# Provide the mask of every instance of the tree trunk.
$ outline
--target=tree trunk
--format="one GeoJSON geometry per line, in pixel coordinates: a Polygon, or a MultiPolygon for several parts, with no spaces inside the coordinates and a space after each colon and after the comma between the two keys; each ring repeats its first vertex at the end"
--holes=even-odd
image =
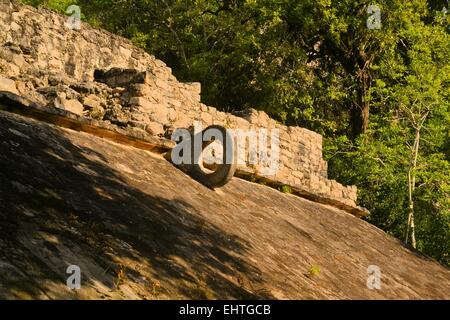
{"type": "Polygon", "coordinates": [[[409,238],[411,235],[411,243],[414,249],[416,246],[415,230],[414,211],[414,200],[413,196],[415,189],[416,174],[415,173],[417,165],[417,161],[419,149],[420,139],[420,125],[416,127],[416,133],[413,146],[411,153],[411,158],[408,173],[408,196],[409,210],[406,233],[405,242],[408,243],[409,238]]]}
{"type": "Polygon", "coordinates": [[[360,83],[360,87],[358,91],[357,101],[354,105],[351,112],[351,121],[352,137],[357,138],[361,134],[366,132],[369,124],[370,106],[367,96],[368,96],[369,86],[368,79],[363,75],[360,83]]]}

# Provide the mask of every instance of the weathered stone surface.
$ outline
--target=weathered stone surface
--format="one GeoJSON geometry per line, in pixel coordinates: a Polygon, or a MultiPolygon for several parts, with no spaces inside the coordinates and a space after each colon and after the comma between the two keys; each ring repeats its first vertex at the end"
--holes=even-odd
{"type": "Polygon", "coordinates": [[[50,101],[55,98],[63,94],[65,98],[70,99],[77,99],[80,97],[79,93],[67,86],[63,84],[58,84],[57,86],[39,87],[36,92],[38,92],[45,96],[50,101]]]}
{"type": "Polygon", "coordinates": [[[69,87],[76,91],[83,94],[91,94],[100,93],[101,89],[93,82],[80,82],[72,84],[69,87]]]}
{"type": "Polygon", "coordinates": [[[177,118],[174,124],[177,128],[188,128],[193,124],[193,120],[185,114],[183,113],[179,113],[178,115],[177,113],[177,118]]]}
{"type": "Polygon", "coordinates": [[[129,114],[125,113],[119,105],[116,105],[111,108],[107,110],[103,119],[111,121],[111,123],[114,123],[122,126],[127,125],[131,118],[129,114]]]}
{"type": "Polygon", "coordinates": [[[89,105],[86,105],[86,101],[84,101],[84,106],[86,110],[86,115],[91,118],[99,120],[101,120],[104,118],[105,114],[105,110],[101,105],[101,104],[94,103],[92,104],[89,102],[88,101],[89,105]]]}
{"type": "Polygon", "coordinates": [[[83,99],[83,105],[88,108],[91,109],[95,109],[101,107],[101,99],[97,96],[92,94],[84,98],[83,99]]]}
{"type": "Polygon", "coordinates": [[[15,81],[7,78],[1,77],[0,78],[0,91],[4,91],[11,92],[17,94],[18,94],[18,92],[16,86],[15,81]]]}
{"type": "Polygon", "coordinates": [[[142,84],[138,83],[136,84],[130,84],[128,88],[129,94],[133,97],[149,97],[152,95],[152,91],[151,87],[145,84],[142,84]]]}
{"type": "Polygon", "coordinates": [[[120,87],[124,87],[136,83],[146,83],[145,79],[149,76],[147,72],[142,72],[138,70],[134,69],[112,68],[108,70],[96,70],[94,73],[94,78],[96,81],[104,83],[113,88],[120,87]]]}
{"type": "Polygon", "coordinates": [[[133,121],[137,121],[147,123],[149,122],[149,118],[148,113],[144,112],[140,112],[136,111],[131,114],[131,117],[133,121]]]}
{"type": "Polygon", "coordinates": [[[139,106],[144,112],[151,113],[155,112],[158,108],[158,103],[152,102],[147,99],[143,97],[133,97],[129,99],[129,104],[132,106],[139,106]]]}
{"type": "Polygon", "coordinates": [[[253,124],[257,124],[259,119],[259,115],[257,110],[253,109],[247,109],[247,110],[236,112],[234,114],[244,118],[245,119],[250,123],[253,124]]]}
{"type": "Polygon", "coordinates": [[[132,129],[127,127],[121,128],[106,120],[100,121],[75,114],[62,109],[40,105],[28,99],[6,92],[0,92],[0,101],[1,109],[16,114],[37,120],[56,125],[62,128],[66,128],[91,134],[118,143],[161,154],[168,151],[175,146],[175,142],[170,140],[155,137],[148,134],[140,134],[136,137],[132,129]]]}
{"type": "Polygon", "coordinates": [[[67,99],[63,96],[56,98],[55,101],[55,107],[71,112],[75,114],[80,115],[82,114],[84,110],[83,106],[78,100],[72,99],[67,99]]]}
{"type": "MultiPolygon", "coordinates": [[[[195,96],[200,97],[201,93],[201,83],[197,82],[192,82],[190,83],[185,83],[185,86],[190,93],[195,96]]],[[[197,100],[200,101],[200,99],[197,100]]]]}
{"type": "Polygon", "coordinates": [[[156,136],[161,136],[163,135],[165,131],[162,125],[156,122],[150,122],[145,126],[145,130],[149,133],[156,136]]]}
{"type": "Polygon", "coordinates": [[[86,133],[71,131],[0,111],[0,187],[0,299],[36,298],[43,299],[258,299],[449,299],[450,271],[434,261],[407,248],[399,241],[366,222],[342,211],[236,178],[220,191],[213,191],[194,181],[162,158],[146,151],[113,143],[86,133]],[[66,285],[68,264],[78,264],[82,271],[82,288],[76,291],[69,290],[66,285]],[[368,265],[378,265],[382,271],[381,290],[367,289],[368,265]],[[312,278],[308,272],[313,265],[320,267],[320,273],[312,278]],[[124,276],[117,282],[120,269],[124,276]]]}

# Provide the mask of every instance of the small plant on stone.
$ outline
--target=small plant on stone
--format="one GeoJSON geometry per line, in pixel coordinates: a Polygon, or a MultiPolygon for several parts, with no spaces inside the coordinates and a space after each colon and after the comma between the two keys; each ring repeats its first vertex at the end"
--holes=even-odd
{"type": "Polygon", "coordinates": [[[0,63],[0,74],[5,74],[7,70],[7,68],[4,64],[0,63]]]}
{"type": "Polygon", "coordinates": [[[161,284],[158,280],[154,280],[156,281],[153,281],[151,286],[152,288],[151,287],[151,292],[153,296],[158,297],[160,294],[161,288],[161,284]]]}
{"type": "Polygon", "coordinates": [[[280,191],[284,193],[291,194],[293,193],[293,191],[292,187],[291,187],[288,185],[283,185],[282,187],[281,185],[280,191]]]}
{"type": "Polygon", "coordinates": [[[309,270],[309,276],[312,277],[319,276],[321,271],[320,267],[316,265],[312,265],[310,269],[309,270]]]}
{"type": "Polygon", "coordinates": [[[124,280],[126,276],[126,267],[122,264],[118,264],[116,275],[115,283],[116,289],[119,289],[120,285],[123,284],[124,280]]]}
{"type": "Polygon", "coordinates": [[[229,118],[226,118],[224,121],[223,127],[227,129],[230,129],[231,127],[231,122],[229,118]]]}

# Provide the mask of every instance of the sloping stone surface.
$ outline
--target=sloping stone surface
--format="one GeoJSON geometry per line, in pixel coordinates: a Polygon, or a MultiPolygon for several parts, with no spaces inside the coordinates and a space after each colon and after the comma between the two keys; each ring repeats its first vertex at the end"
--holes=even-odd
{"type": "Polygon", "coordinates": [[[150,299],[187,298],[364,299],[410,299],[449,299],[450,271],[432,260],[406,248],[397,240],[364,221],[338,209],[312,202],[236,178],[224,188],[213,191],[194,181],[162,158],[147,151],[117,144],[86,133],[72,131],[1,111],[0,120],[0,298],[150,299]],[[80,265],[82,273],[82,289],[73,292],[66,287],[66,268],[72,264],[80,265]],[[382,270],[381,290],[369,290],[366,285],[368,265],[378,265],[382,270]],[[308,273],[312,266],[321,268],[318,275],[308,273]]]}

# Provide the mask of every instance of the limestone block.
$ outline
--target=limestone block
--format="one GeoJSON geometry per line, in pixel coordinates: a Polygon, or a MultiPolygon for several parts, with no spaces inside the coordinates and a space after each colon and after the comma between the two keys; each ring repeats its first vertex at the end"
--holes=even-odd
{"type": "Polygon", "coordinates": [[[132,120],[128,122],[128,125],[132,127],[139,128],[145,130],[147,125],[150,123],[146,122],[132,120]]]}
{"type": "Polygon", "coordinates": [[[201,115],[201,119],[204,125],[208,126],[213,124],[213,119],[212,115],[207,112],[202,112],[201,115]]]}
{"type": "Polygon", "coordinates": [[[277,127],[275,128],[279,129],[280,135],[280,141],[282,141],[286,143],[288,143],[292,141],[291,136],[288,132],[281,127],[277,127]]]}
{"type": "Polygon", "coordinates": [[[199,82],[192,82],[188,83],[184,83],[185,87],[192,93],[200,96],[201,92],[201,83],[199,82]]]}
{"type": "Polygon", "coordinates": [[[161,66],[161,67],[156,68],[153,70],[152,70],[157,77],[158,78],[164,81],[166,81],[170,79],[172,74],[172,71],[170,67],[165,66],[161,66]]]}
{"type": "Polygon", "coordinates": [[[342,185],[340,185],[337,181],[333,180],[331,180],[331,191],[330,193],[333,198],[341,198],[342,196],[342,185]]]}
{"type": "Polygon", "coordinates": [[[101,107],[101,100],[98,96],[91,94],[88,96],[83,98],[83,102],[84,106],[90,109],[95,109],[101,107]]]}
{"type": "Polygon", "coordinates": [[[149,85],[148,84],[134,83],[136,84],[131,84],[128,89],[128,93],[129,92],[131,96],[138,97],[146,97],[151,96],[153,91],[149,85]]]}
{"type": "Polygon", "coordinates": [[[218,111],[214,114],[213,119],[214,117],[214,122],[221,123],[223,124],[226,118],[226,113],[219,111],[218,111]]]}
{"type": "Polygon", "coordinates": [[[28,90],[28,88],[25,82],[23,81],[17,81],[15,82],[17,90],[21,93],[19,94],[26,94],[26,93],[28,90]]]}
{"type": "Polygon", "coordinates": [[[273,119],[269,118],[268,122],[267,123],[267,127],[268,129],[272,129],[276,128],[277,122],[273,119]]]}
{"type": "Polygon", "coordinates": [[[173,89],[173,88],[168,81],[158,78],[156,78],[155,81],[155,86],[165,91],[171,92],[173,89]]]}
{"type": "Polygon", "coordinates": [[[102,120],[105,114],[105,111],[103,107],[100,105],[88,110],[86,114],[87,116],[92,118],[95,119],[102,120]]]}
{"type": "Polygon", "coordinates": [[[357,187],[355,186],[349,186],[347,187],[351,190],[349,190],[349,199],[353,200],[354,201],[358,200],[357,199],[357,187]]]}
{"type": "Polygon", "coordinates": [[[258,124],[262,127],[267,128],[269,126],[269,122],[270,118],[264,111],[259,111],[258,114],[258,124]]]}
{"type": "Polygon", "coordinates": [[[294,157],[294,155],[290,151],[286,149],[280,148],[280,154],[290,159],[293,159],[294,157]]]}
{"type": "Polygon", "coordinates": [[[131,113],[131,119],[134,121],[147,122],[149,121],[149,117],[147,113],[143,112],[136,111],[131,113]]]}
{"type": "Polygon", "coordinates": [[[258,124],[259,118],[259,116],[258,111],[252,108],[242,111],[236,112],[234,114],[245,119],[251,124],[258,124]]]}
{"type": "Polygon", "coordinates": [[[72,89],[82,94],[90,94],[99,93],[101,90],[97,83],[96,83],[89,81],[85,81],[87,82],[82,82],[71,84],[68,86],[72,89]]]}
{"type": "Polygon", "coordinates": [[[123,111],[121,107],[117,105],[114,105],[114,106],[106,111],[104,119],[107,120],[111,121],[111,123],[121,125],[127,125],[130,120],[131,120],[131,116],[123,111]]]}
{"type": "Polygon", "coordinates": [[[19,93],[16,87],[15,81],[7,78],[1,77],[0,78],[0,91],[5,91],[10,92],[15,94],[19,94],[19,93]]]}
{"type": "Polygon", "coordinates": [[[160,104],[153,102],[152,102],[145,98],[141,97],[133,97],[129,99],[129,104],[132,106],[139,106],[141,110],[149,113],[153,113],[154,112],[159,108],[160,104]]]}
{"type": "Polygon", "coordinates": [[[177,118],[174,123],[174,127],[177,128],[186,128],[190,127],[193,123],[193,119],[189,118],[186,114],[182,113],[178,113],[177,116],[177,118]]]}
{"type": "Polygon", "coordinates": [[[0,47],[0,58],[16,66],[20,69],[25,69],[28,65],[28,64],[22,54],[14,51],[9,48],[0,47]]]}
{"type": "Polygon", "coordinates": [[[128,131],[133,134],[131,135],[139,139],[143,139],[147,136],[147,132],[142,128],[138,127],[128,127],[127,130],[128,131]]]}
{"type": "Polygon", "coordinates": [[[18,66],[13,63],[10,63],[0,57],[0,75],[2,75],[6,77],[14,77],[18,76],[21,72],[21,70],[18,66]]]}
{"type": "Polygon", "coordinates": [[[311,190],[315,191],[320,190],[320,188],[321,186],[319,177],[316,175],[311,175],[310,178],[309,185],[311,190]]]}
{"type": "Polygon", "coordinates": [[[291,163],[291,158],[290,158],[283,154],[281,154],[280,157],[280,162],[286,164],[291,163]]]}
{"type": "Polygon", "coordinates": [[[286,178],[291,176],[291,174],[292,170],[284,165],[282,164],[280,164],[280,165],[277,172],[276,176],[280,178],[286,178]]]}
{"type": "Polygon", "coordinates": [[[55,107],[68,111],[69,111],[75,114],[82,115],[84,110],[83,106],[79,101],[74,99],[70,99],[68,100],[62,97],[59,97],[55,99],[55,107]]]}
{"type": "Polygon", "coordinates": [[[142,71],[135,69],[119,68],[115,67],[108,70],[96,70],[94,73],[94,79],[99,82],[104,83],[111,87],[124,87],[137,83],[144,84],[155,85],[156,77],[152,74],[150,72],[142,71]]]}
{"type": "Polygon", "coordinates": [[[175,109],[171,108],[169,108],[167,114],[167,119],[171,122],[173,122],[177,120],[177,113],[175,109]]]}
{"type": "Polygon", "coordinates": [[[233,118],[235,125],[235,129],[248,129],[250,127],[250,123],[245,119],[240,117],[233,117],[233,118]]]}
{"type": "Polygon", "coordinates": [[[182,102],[179,100],[174,99],[170,99],[166,98],[167,103],[177,109],[180,109],[182,106],[182,102]]]}
{"type": "Polygon", "coordinates": [[[50,59],[48,63],[48,67],[50,71],[56,72],[60,71],[63,67],[63,62],[61,60],[55,59],[50,59]]]}
{"type": "Polygon", "coordinates": [[[145,129],[149,134],[157,136],[163,135],[165,130],[164,129],[163,125],[162,125],[159,123],[155,122],[151,122],[146,125],[145,129]]]}
{"type": "Polygon", "coordinates": [[[305,175],[304,174],[303,172],[297,170],[293,170],[292,173],[293,176],[300,179],[303,179],[305,175]]]}
{"type": "Polygon", "coordinates": [[[326,194],[329,195],[331,191],[331,185],[328,180],[322,177],[319,177],[320,185],[320,191],[322,194],[326,194]]]}

